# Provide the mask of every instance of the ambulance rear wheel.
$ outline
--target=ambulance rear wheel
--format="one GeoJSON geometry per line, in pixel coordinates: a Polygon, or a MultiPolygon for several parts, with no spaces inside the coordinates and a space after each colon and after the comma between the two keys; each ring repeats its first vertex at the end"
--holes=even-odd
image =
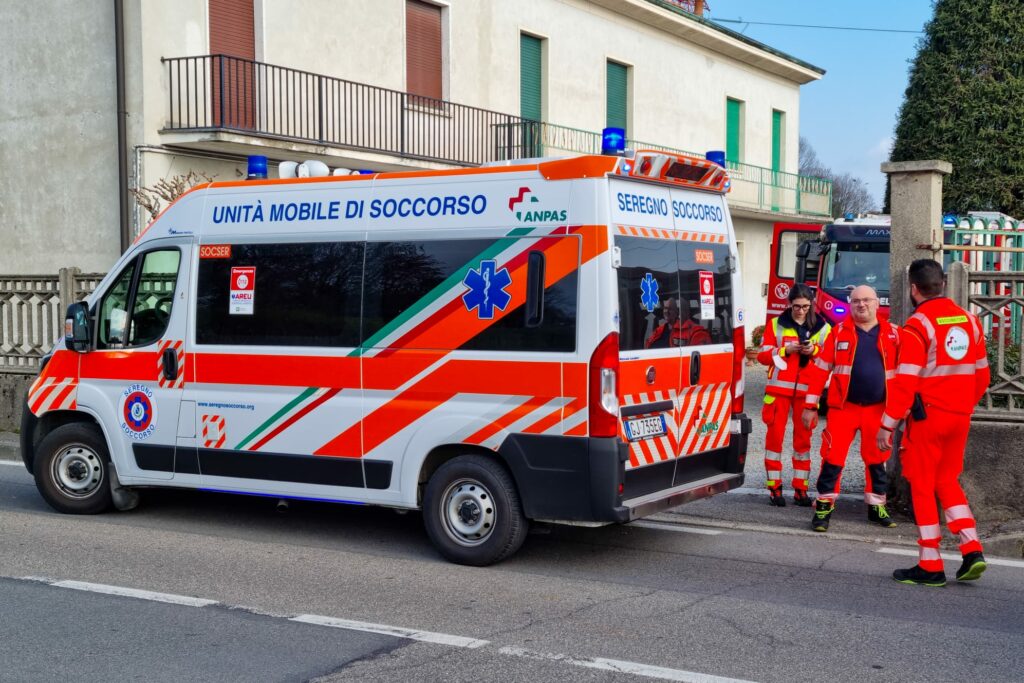
{"type": "Polygon", "coordinates": [[[56,428],[44,437],[38,447],[34,464],[34,476],[38,490],[47,503],[60,512],[74,514],[96,514],[110,509],[112,498],[109,483],[109,452],[101,431],[94,425],[83,423],[71,423],[56,428]]]}
{"type": "Polygon", "coordinates": [[[528,526],[514,481],[504,466],[492,459],[481,455],[466,455],[452,459],[440,467],[428,481],[424,497],[424,521],[428,535],[435,546],[446,559],[455,563],[474,566],[486,566],[500,561],[512,554],[521,546],[527,534],[528,526]]]}

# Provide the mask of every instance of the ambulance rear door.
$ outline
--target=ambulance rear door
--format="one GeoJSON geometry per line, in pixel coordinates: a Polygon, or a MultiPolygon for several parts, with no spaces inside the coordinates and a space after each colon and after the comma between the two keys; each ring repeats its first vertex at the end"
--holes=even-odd
{"type": "MultiPolygon", "coordinates": [[[[678,343],[682,351],[682,367],[677,414],[679,433],[678,457],[686,457],[722,449],[729,445],[729,425],[732,401],[734,344],[733,333],[734,309],[739,288],[736,260],[730,238],[730,221],[723,196],[699,191],[671,189],[671,205],[676,237],[675,244],[682,309],[689,312],[689,330],[680,336],[678,343]]],[[[679,485],[695,477],[681,466],[677,470],[675,484],[679,485]]]]}
{"type": "Polygon", "coordinates": [[[614,179],[609,181],[611,217],[618,298],[620,364],[618,382],[620,413],[620,437],[629,444],[629,456],[626,465],[625,496],[634,497],[671,487],[679,450],[678,407],[682,376],[682,348],[677,345],[680,317],[680,290],[676,238],[670,211],[669,188],[636,181],[614,179]]]}

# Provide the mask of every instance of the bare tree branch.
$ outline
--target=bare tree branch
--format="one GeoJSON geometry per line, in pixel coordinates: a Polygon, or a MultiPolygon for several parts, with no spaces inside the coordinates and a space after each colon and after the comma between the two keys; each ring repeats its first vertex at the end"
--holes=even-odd
{"type": "Polygon", "coordinates": [[[160,179],[153,185],[149,187],[128,188],[138,205],[149,213],[151,220],[156,218],[162,210],[164,201],[168,205],[172,203],[179,197],[193,187],[203,182],[211,182],[213,178],[205,173],[191,170],[185,175],[175,175],[168,179],[160,179]]]}

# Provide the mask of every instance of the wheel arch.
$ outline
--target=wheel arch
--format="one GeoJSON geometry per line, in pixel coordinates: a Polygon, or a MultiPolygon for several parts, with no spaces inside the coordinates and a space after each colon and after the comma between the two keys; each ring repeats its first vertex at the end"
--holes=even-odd
{"type": "Polygon", "coordinates": [[[22,458],[29,473],[34,473],[34,466],[36,451],[40,443],[49,433],[62,426],[74,423],[86,423],[96,426],[107,442],[109,452],[109,440],[99,421],[91,414],[78,410],[59,410],[47,412],[40,416],[33,415],[26,406],[23,413],[21,440],[22,458]]]}
{"type": "Polygon", "coordinates": [[[479,455],[490,458],[498,462],[508,471],[516,486],[518,492],[521,496],[520,486],[509,463],[498,453],[485,447],[473,444],[455,443],[437,445],[428,452],[420,466],[417,480],[416,493],[416,505],[421,509],[425,488],[432,475],[444,464],[458,457],[468,455],[479,455]]]}

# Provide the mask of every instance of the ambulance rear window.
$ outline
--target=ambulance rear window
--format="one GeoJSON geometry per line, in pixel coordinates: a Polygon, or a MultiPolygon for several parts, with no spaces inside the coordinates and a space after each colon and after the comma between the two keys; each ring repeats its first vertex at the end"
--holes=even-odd
{"type": "Polygon", "coordinates": [[[620,348],[626,350],[732,343],[732,280],[728,262],[729,244],[621,236],[616,236],[615,243],[621,250],[622,263],[617,272],[619,296],[620,348]]]}

